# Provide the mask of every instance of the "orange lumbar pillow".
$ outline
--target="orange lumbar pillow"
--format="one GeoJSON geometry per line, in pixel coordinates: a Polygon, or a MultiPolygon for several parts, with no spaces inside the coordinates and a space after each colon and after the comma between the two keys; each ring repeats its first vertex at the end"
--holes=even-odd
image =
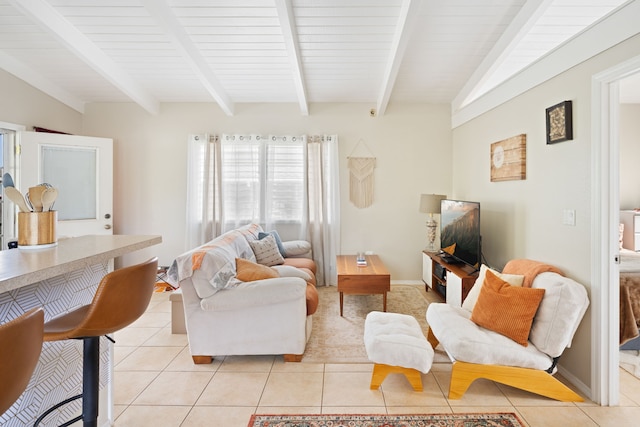
{"type": "Polygon", "coordinates": [[[278,272],[272,268],[264,265],[258,264],[242,258],[236,258],[236,278],[241,281],[245,282],[249,282],[253,281],[279,277],[278,272]]]}
{"type": "Polygon", "coordinates": [[[488,270],[479,296],[471,315],[471,320],[480,326],[501,334],[524,346],[528,346],[528,339],[534,317],[544,295],[545,289],[524,288],[510,285],[488,270]]]}

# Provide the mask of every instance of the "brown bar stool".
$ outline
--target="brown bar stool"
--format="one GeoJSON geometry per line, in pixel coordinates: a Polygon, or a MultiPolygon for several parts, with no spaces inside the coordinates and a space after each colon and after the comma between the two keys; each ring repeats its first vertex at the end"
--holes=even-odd
{"type": "Polygon", "coordinates": [[[2,361],[0,365],[0,415],[4,414],[24,392],[30,380],[39,359],[42,347],[43,337],[44,313],[43,308],[34,308],[15,319],[0,326],[0,357],[2,361]]]}
{"type": "Polygon", "coordinates": [[[58,408],[82,397],[82,415],[59,426],[66,427],[82,419],[84,427],[96,427],[98,414],[99,380],[99,350],[100,336],[113,333],[131,324],[145,312],[154,290],[157,267],[157,257],[144,263],[114,271],[105,275],[99,284],[92,302],[86,305],[51,320],[44,325],[44,341],[56,341],[70,339],[83,339],[83,389],[82,394],[67,399],[50,408],[37,419],[33,426],[38,426],[45,417],[58,408]]]}

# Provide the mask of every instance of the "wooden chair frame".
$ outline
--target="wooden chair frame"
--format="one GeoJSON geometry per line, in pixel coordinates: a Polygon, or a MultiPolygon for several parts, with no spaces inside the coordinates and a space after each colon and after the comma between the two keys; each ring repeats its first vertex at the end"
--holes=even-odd
{"type": "MultiPolygon", "coordinates": [[[[452,369],[448,399],[457,399],[461,398],[473,381],[480,378],[484,378],[553,399],[568,402],[583,402],[583,398],[553,376],[545,371],[527,368],[497,365],[486,365],[454,361],[452,369]]],[[[427,339],[434,349],[438,346],[439,341],[429,328],[427,339]]]]}

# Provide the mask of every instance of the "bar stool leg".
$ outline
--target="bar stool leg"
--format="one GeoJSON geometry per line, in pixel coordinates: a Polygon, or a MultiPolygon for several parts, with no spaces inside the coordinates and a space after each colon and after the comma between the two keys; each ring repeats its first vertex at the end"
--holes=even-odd
{"type": "Polygon", "coordinates": [[[100,337],[89,337],[83,339],[83,396],[82,401],[83,427],[97,427],[97,423],[99,399],[99,381],[100,361],[99,357],[100,341],[100,337]]]}

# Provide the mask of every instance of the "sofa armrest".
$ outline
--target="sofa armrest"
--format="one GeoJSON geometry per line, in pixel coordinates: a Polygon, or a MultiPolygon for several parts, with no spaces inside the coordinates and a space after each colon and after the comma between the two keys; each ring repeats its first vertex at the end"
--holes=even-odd
{"type": "Polygon", "coordinates": [[[306,304],[306,290],[307,284],[302,278],[294,277],[284,277],[282,278],[274,278],[245,283],[233,289],[225,289],[218,292],[212,296],[202,300],[200,305],[203,310],[210,311],[225,311],[276,304],[286,302],[299,300],[302,304],[306,304]]]}
{"type": "Polygon", "coordinates": [[[287,257],[293,258],[297,257],[312,258],[311,244],[309,242],[302,240],[294,240],[290,241],[285,241],[281,243],[285,251],[287,257]]]}

